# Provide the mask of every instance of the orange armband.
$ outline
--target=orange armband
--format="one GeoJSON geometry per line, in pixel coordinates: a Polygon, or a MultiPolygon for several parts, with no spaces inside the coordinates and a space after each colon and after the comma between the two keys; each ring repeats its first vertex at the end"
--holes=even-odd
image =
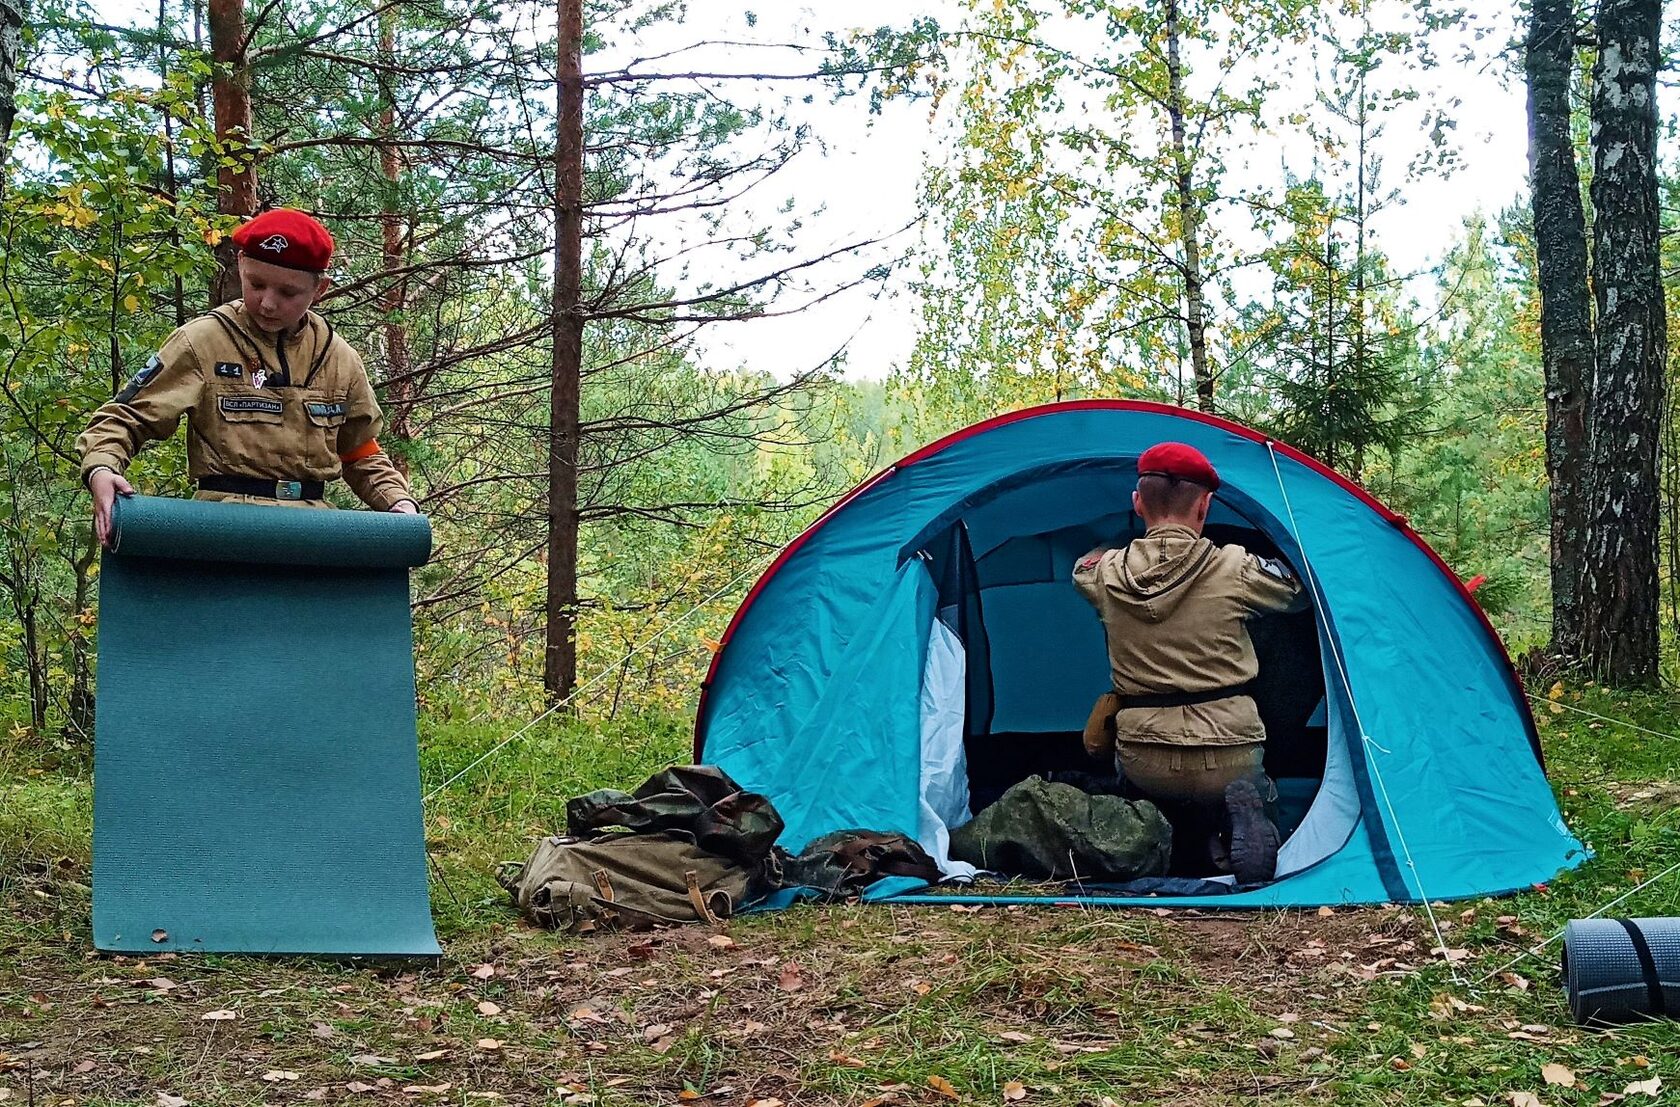
{"type": "Polygon", "coordinates": [[[371,439],[360,446],[339,455],[341,463],[352,463],[382,452],[377,439],[371,439]]]}

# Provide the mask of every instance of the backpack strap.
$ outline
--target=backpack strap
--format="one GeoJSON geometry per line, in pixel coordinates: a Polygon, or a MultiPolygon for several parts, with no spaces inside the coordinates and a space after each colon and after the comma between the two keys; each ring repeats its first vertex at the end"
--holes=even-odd
{"type": "MultiPolygon", "coordinates": [[[[714,913],[706,897],[700,889],[696,871],[688,870],[684,875],[689,899],[700,919],[713,926],[720,926],[723,919],[714,913]]],[[[732,913],[732,906],[727,892],[720,891],[715,894],[723,897],[725,914],[732,913]]]]}

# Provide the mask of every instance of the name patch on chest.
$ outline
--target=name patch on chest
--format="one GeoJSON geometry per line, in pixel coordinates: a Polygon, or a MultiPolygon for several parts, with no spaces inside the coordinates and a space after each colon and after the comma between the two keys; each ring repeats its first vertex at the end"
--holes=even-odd
{"type": "Polygon", "coordinates": [[[283,405],[282,400],[251,396],[224,396],[219,398],[219,407],[224,414],[235,413],[259,413],[275,415],[283,415],[283,405]]]}
{"type": "Polygon", "coordinates": [[[215,376],[227,378],[243,378],[244,366],[237,363],[221,362],[214,365],[215,376]]]}
{"type": "Polygon", "coordinates": [[[308,402],[306,406],[308,413],[312,416],[319,418],[341,417],[346,415],[346,405],[342,402],[308,402]]]}

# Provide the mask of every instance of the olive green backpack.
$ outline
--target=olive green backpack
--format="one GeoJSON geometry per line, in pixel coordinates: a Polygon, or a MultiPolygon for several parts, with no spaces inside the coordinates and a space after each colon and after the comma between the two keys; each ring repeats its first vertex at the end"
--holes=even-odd
{"type": "Polygon", "coordinates": [[[700,922],[715,924],[763,896],[776,885],[772,847],[784,824],[766,797],[744,791],[721,770],[708,766],[687,766],[658,772],[633,793],[601,789],[568,802],[567,835],[543,839],[527,862],[505,864],[497,876],[523,914],[538,926],[582,932],[602,927],[642,928],[655,925],[700,922]]]}

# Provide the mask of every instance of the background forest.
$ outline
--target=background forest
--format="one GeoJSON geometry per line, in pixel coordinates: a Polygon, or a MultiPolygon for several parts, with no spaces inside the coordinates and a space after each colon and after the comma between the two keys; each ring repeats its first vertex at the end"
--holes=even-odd
{"type": "MultiPolygon", "coordinates": [[[[1196,406],[1267,429],[1357,479],[1404,515],[1467,580],[1516,653],[1549,642],[1553,625],[1546,408],[1533,211],[1525,195],[1460,221],[1405,203],[1473,164],[1478,106],[1453,95],[1454,72],[1523,83],[1528,15],[1396,0],[982,1],[940,4],[864,29],[830,5],[789,17],[712,3],[434,0],[129,5],[0,0],[17,55],[0,212],[0,594],[0,701],[7,725],[76,762],[90,745],[98,564],[71,444],[87,418],[175,326],[226,297],[227,232],[261,206],[301,206],[330,223],[341,246],[325,314],[364,353],[389,415],[384,445],[408,469],[437,531],[435,559],[414,580],[421,692],[430,725],[485,715],[515,723],[564,702],[586,719],[661,719],[681,727],[727,616],[775,551],[847,488],[916,446],[982,417],[1033,404],[1091,396],[1141,397],[1196,406]],[[823,221],[823,133],[908,111],[933,134],[916,193],[880,205],[911,214],[847,235],[823,221]],[[859,365],[821,319],[838,298],[886,294],[917,320],[895,359],[859,365]],[[810,336],[766,356],[719,356],[715,332],[808,318],[810,336]]],[[[1583,24],[1566,84],[1586,192],[1594,38],[1583,24]]],[[[135,483],[154,494],[186,492],[180,440],[143,454],[135,483]]],[[[1665,521],[1680,501],[1670,453],[1663,469],[1665,521]]],[[[1659,146],[1661,196],[1680,186],[1668,149],[1659,146]]]]}

